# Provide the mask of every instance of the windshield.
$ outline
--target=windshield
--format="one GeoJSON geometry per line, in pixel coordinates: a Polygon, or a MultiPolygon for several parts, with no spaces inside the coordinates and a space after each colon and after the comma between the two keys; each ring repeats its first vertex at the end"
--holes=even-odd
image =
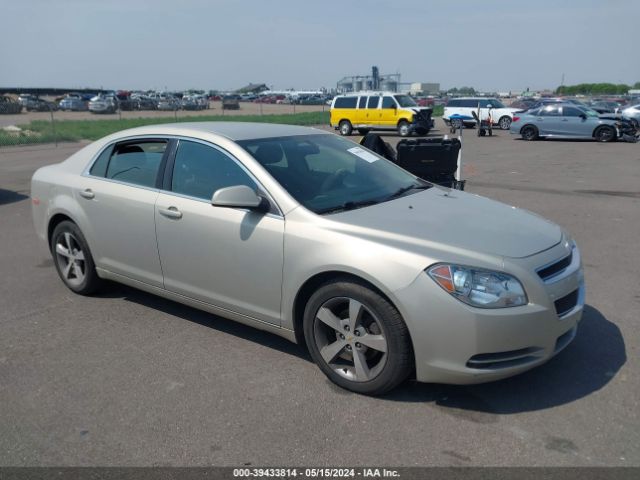
{"type": "Polygon", "coordinates": [[[240,141],[236,142],[245,149],[299,202],[308,209],[319,214],[348,210],[386,201],[430,187],[432,185],[415,177],[391,162],[352,142],[333,134],[280,137],[240,141]]]}
{"type": "Polygon", "coordinates": [[[406,95],[395,95],[394,97],[397,101],[401,108],[402,107],[413,107],[418,106],[417,104],[410,96],[406,95]]]}

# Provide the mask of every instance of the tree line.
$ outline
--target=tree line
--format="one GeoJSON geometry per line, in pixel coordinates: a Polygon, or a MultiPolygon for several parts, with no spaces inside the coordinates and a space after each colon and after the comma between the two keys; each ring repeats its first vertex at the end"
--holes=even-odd
{"type": "Polygon", "coordinates": [[[640,89],[640,82],[636,82],[634,85],[606,83],[585,83],[567,86],[561,86],[556,89],[556,93],[562,95],[577,95],[579,94],[594,95],[606,94],[621,95],[627,94],[630,89],[640,89]]]}

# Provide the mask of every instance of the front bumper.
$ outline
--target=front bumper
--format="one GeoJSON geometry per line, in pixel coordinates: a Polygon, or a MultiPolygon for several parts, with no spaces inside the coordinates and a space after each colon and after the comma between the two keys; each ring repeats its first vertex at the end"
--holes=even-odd
{"type": "Polygon", "coordinates": [[[529,305],[498,309],[484,309],[471,307],[457,300],[440,288],[426,273],[419,275],[411,285],[395,293],[401,311],[411,334],[416,362],[417,381],[454,384],[469,384],[486,382],[510,377],[544,363],[565,348],[575,337],[584,306],[585,291],[582,268],[578,250],[571,265],[558,277],[546,282],[539,277],[534,269],[556,260],[566,254],[566,245],[559,244],[550,250],[526,259],[517,259],[518,266],[508,269],[522,281],[529,298],[529,305]]]}

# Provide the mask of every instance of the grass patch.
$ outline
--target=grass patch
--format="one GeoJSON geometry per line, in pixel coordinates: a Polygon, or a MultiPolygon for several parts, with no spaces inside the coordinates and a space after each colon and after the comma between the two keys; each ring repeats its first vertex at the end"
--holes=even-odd
{"type": "Polygon", "coordinates": [[[329,112],[305,112],[294,114],[260,115],[222,115],[178,117],[177,120],[171,117],[155,118],[117,119],[93,120],[56,120],[54,126],[49,121],[35,120],[25,124],[18,125],[23,131],[18,133],[11,133],[0,131],[0,146],[17,145],[25,145],[39,143],[48,143],[58,141],[96,140],[112,133],[131,128],[156,124],[213,121],[232,121],[243,122],[276,123],[307,126],[314,125],[329,124],[329,112]]]}
{"type": "MultiPolygon", "coordinates": [[[[25,124],[17,125],[23,130],[17,133],[0,131],[0,146],[23,145],[68,141],[91,140],[96,140],[110,134],[123,130],[147,125],[173,123],[212,121],[226,121],[272,123],[277,123],[306,126],[317,125],[327,125],[329,121],[329,111],[325,112],[308,112],[293,114],[252,115],[231,115],[187,116],[176,119],[172,117],[152,118],[118,119],[90,120],[56,120],[54,125],[44,120],[35,120],[25,124]]],[[[433,117],[442,117],[444,106],[435,106],[433,110],[433,117]]]]}

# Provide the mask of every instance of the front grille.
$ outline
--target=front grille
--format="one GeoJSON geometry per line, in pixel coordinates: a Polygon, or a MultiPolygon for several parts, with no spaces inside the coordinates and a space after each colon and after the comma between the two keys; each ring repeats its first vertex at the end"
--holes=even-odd
{"type": "Polygon", "coordinates": [[[559,274],[567,268],[571,264],[573,257],[573,252],[571,254],[552,264],[537,271],[538,274],[543,281],[546,281],[551,278],[559,274]]]}
{"type": "Polygon", "coordinates": [[[561,317],[565,315],[571,311],[577,304],[578,300],[578,289],[559,299],[554,302],[555,308],[558,316],[561,317]]]}
{"type": "Polygon", "coordinates": [[[526,364],[539,359],[543,352],[543,348],[533,347],[528,347],[522,349],[504,352],[480,354],[475,355],[468,360],[466,366],[470,368],[490,370],[505,368],[514,367],[526,364]]]}

